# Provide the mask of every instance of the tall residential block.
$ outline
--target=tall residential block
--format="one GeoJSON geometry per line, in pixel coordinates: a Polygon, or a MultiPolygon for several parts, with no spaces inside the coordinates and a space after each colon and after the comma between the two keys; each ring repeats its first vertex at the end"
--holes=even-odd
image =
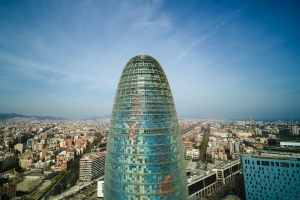
{"type": "Polygon", "coordinates": [[[113,107],[107,145],[107,150],[104,185],[104,199],[109,200],[158,200],[162,199],[167,200],[186,200],[188,196],[186,173],[185,166],[183,148],[180,129],[175,107],[171,91],[167,78],[160,64],[152,57],[145,55],[134,56],[126,65],[119,80],[113,107]]]}
{"type": "Polygon", "coordinates": [[[88,153],[84,154],[80,160],[79,179],[79,181],[91,181],[102,175],[104,175],[105,160],[106,152],[94,152],[92,153],[88,153]]]}

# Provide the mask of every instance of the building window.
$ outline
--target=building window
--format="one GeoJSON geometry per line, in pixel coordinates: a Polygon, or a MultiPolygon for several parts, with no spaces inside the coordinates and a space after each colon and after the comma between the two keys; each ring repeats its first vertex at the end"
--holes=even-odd
{"type": "Polygon", "coordinates": [[[287,163],[281,162],[281,167],[289,167],[289,163],[287,163]]]}
{"type": "Polygon", "coordinates": [[[257,161],[257,165],[260,165],[260,161],[257,161]]]}
{"type": "Polygon", "coordinates": [[[269,166],[269,161],[262,161],[262,165],[267,166],[269,166]]]}

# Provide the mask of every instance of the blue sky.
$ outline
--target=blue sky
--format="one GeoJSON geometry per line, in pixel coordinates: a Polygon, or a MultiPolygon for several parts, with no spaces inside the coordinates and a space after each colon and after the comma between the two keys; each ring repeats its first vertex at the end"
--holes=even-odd
{"type": "Polygon", "coordinates": [[[300,118],[300,5],[299,1],[161,1],[67,1],[11,1],[1,0],[0,5],[0,113],[16,113],[28,115],[48,115],[72,119],[79,119],[110,114],[119,78],[124,67],[131,57],[141,54],[151,55],[160,62],[169,80],[179,117],[212,118],[246,118],[251,114],[253,119],[260,118],[300,118]]]}

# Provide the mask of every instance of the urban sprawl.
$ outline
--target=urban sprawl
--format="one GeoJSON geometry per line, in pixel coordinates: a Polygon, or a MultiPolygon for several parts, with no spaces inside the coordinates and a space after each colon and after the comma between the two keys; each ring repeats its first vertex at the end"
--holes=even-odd
{"type": "MultiPolygon", "coordinates": [[[[184,151],[189,199],[223,199],[233,197],[237,199],[300,199],[300,159],[299,122],[285,121],[270,122],[244,121],[181,119],[179,121],[184,151]]],[[[98,191],[104,181],[105,167],[106,144],[110,122],[108,118],[103,118],[96,120],[77,121],[57,120],[39,120],[33,118],[13,118],[0,121],[0,185],[0,193],[3,199],[99,199],[103,197],[102,191],[98,191]]]]}

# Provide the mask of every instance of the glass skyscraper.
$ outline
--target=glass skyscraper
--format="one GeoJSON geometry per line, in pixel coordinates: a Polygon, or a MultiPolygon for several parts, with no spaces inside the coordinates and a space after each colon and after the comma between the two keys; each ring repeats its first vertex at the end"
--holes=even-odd
{"type": "Polygon", "coordinates": [[[179,124],[171,91],[167,78],[160,64],[153,57],[145,55],[138,55],[129,60],[124,69],[120,78],[114,102],[108,138],[104,185],[104,199],[109,200],[186,200],[188,197],[187,182],[183,149],[179,124]]]}

